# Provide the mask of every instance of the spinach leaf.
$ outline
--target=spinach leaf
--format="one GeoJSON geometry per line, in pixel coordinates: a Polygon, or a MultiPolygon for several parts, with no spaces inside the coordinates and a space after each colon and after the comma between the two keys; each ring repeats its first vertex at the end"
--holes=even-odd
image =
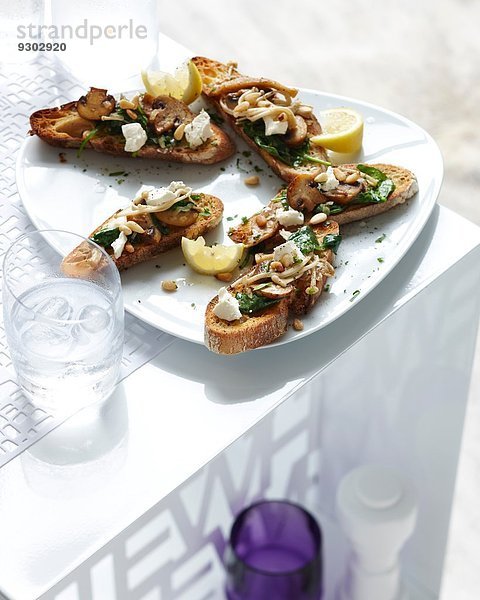
{"type": "Polygon", "coordinates": [[[212,110],[207,110],[206,112],[208,113],[212,122],[218,125],[222,125],[224,123],[224,119],[216,112],[212,110]]]}
{"type": "Polygon", "coordinates": [[[113,242],[119,237],[120,233],[119,227],[118,228],[110,229],[101,230],[94,234],[90,239],[99,245],[105,248],[110,247],[113,242]]]}
{"type": "Polygon", "coordinates": [[[239,303],[239,307],[242,314],[253,314],[269,306],[278,302],[278,299],[270,299],[255,293],[252,293],[251,295],[244,293],[237,293],[236,298],[239,303]]]}
{"type": "Polygon", "coordinates": [[[366,191],[361,193],[354,199],[353,204],[359,204],[382,203],[386,201],[391,193],[395,190],[395,186],[394,182],[390,179],[385,179],[378,185],[378,187],[369,189],[366,191]]]}
{"type": "Polygon", "coordinates": [[[331,249],[336,255],[340,244],[342,240],[342,236],[339,234],[327,234],[322,241],[322,245],[323,249],[331,249]]]}
{"type": "Polygon", "coordinates": [[[387,176],[383,172],[376,168],[368,165],[362,164],[358,164],[357,169],[362,172],[377,180],[379,183],[387,179],[387,176]]]}
{"type": "Polygon", "coordinates": [[[88,133],[81,143],[77,151],[77,156],[79,159],[85,147],[89,141],[91,139],[98,133],[99,129],[95,128],[88,133]]]}
{"type": "Polygon", "coordinates": [[[253,122],[247,120],[242,125],[244,132],[260,147],[276,158],[289,165],[296,167],[307,161],[329,165],[331,164],[309,155],[310,143],[307,138],[304,143],[297,147],[288,147],[285,143],[282,135],[265,135],[265,127],[264,122],[260,120],[253,122]]]}
{"type": "Polygon", "coordinates": [[[191,209],[195,207],[195,204],[190,201],[188,198],[183,200],[179,201],[174,204],[170,207],[178,212],[187,212],[191,210],[191,209]]]}
{"type": "Polygon", "coordinates": [[[156,216],[154,212],[150,213],[151,218],[154,225],[162,234],[163,235],[167,235],[171,232],[168,226],[160,221],[156,216]]]}
{"type": "Polygon", "coordinates": [[[335,203],[327,204],[320,204],[316,205],[313,211],[313,215],[314,214],[324,213],[328,215],[326,216],[338,214],[344,211],[345,207],[335,203]]]}
{"type": "Polygon", "coordinates": [[[317,250],[322,249],[315,234],[313,230],[310,226],[303,226],[295,232],[289,237],[288,242],[293,241],[304,255],[308,254],[317,250]]]}

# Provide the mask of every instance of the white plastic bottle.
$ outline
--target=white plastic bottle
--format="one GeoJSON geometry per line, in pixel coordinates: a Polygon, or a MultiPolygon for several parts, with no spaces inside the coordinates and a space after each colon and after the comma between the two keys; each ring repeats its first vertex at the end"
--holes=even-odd
{"type": "Polygon", "coordinates": [[[415,527],[417,514],[417,504],[413,488],[393,470],[385,467],[373,465],[365,465],[350,472],[341,481],[337,494],[337,515],[341,526],[352,546],[352,553],[345,577],[338,591],[338,600],[406,600],[406,595],[401,583],[399,557],[399,552],[413,532],[415,527]]]}

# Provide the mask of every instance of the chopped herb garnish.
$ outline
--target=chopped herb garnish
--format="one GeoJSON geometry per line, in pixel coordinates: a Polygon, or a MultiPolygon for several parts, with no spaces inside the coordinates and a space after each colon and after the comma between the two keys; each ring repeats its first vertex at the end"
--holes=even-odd
{"type": "Polygon", "coordinates": [[[241,218],[242,223],[244,224],[248,223],[248,218],[249,217],[243,216],[241,218]]]}
{"type": "Polygon", "coordinates": [[[226,170],[225,167],[220,167],[220,171],[224,171],[223,172],[226,170]]]}
{"type": "Polygon", "coordinates": [[[246,150],[242,152],[242,155],[247,158],[249,158],[251,155],[252,154],[250,150],[246,150]]]}
{"type": "Polygon", "coordinates": [[[192,200],[197,201],[201,199],[201,194],[191,194],[190,197],[192,200]]]}
{"type": "Polygon", "coordinates": [[[209,208],[207,206],[206,208],[202,210],[199,214],[200,216],[207,217],[211,215],[211,212],[209,208]]]}
{"type": "Polygon", "coordinates": [[[254,168],[255,172],[260,173],[258,172],[263,172],[263,169],[257,165],[254,165],[254,168]]]}
{"type": "Polygon", "coordinates": [[[352,299],[351,297],[350,301],[351,302],[361,293],[360,290],[355,290],[352,295],[352,299]]]}
{"type": "Polygon", "coordinates": [[[236,163],[236,165],[237,169],[243,172],[248,173],[248,169],[245,169],[241,164],[241,158],[237,158],[236,163]]]}
{"type": "Polygon", "coordinates": [[[235,218],[234,217],[230,216],[226,218],[227,221],[231,221],[235,218]]]}
{"type": "Polygon", "coordinates": [[[374,243],[382,243],[386,238],[387,237],[385,233],[384,233],[374,241],[376,242],[374,243]]]}
{"type": "Polygon", "coordinates": [[[116,171],[118,172],[114,172],[107,174],[112,177],[123,176],[127,175],[128,174],[124,171],[116,171]]]}
{"type": "Polygon", "coordinates": [[[324,291],[327,292],[331,291],[330,290],[330,284],[326,284],[324,287],[324,291]]]}
{"type": "Polygon", "coordinates": [[[112,229],[107,229],[101,230],[94,234],[90,239],[94,242],[103,247],[106,248],[110,247],[113,242],[119,237],[120,233],[119,227],[112,229]]]}
{"type": "Polygon", "coordinates": [[[238,300],[240,312],[243,314],[253,314],[270,306],[278,302],[278,299],[270,299],[255,293],[250,294],[244,293],[236,293],[236,299],[238,300]]]}
{"type": "Polygon", "coordinates": [[[313,230],[310,226],[303,226],[295,232],[289,237],[289,242],[293,241],[304,255],[308,254],[317,250],[322,249],[315,234],[313,230]]]}
{"type": "Polygon", "coordinates": [[[384,262],[384,258],[380,257],[378,257],[377,260],[379,263],[383,263],[384,262]]]}

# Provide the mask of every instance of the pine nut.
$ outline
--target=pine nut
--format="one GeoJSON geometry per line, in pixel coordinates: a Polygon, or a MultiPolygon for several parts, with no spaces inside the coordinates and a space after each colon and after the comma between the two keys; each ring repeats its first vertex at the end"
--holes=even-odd
{"type": "Polygon", "coordinates": [[[294,262],[292,257],[288,254],[285,254],[281,259],[280,261],[283,265],[284,267],[288,268],[288,267],[292,266],[293,262],[294,262]]]}
{"type": "Polygon", "coordinates": [[[133,120],[137,120],[138,117],[136,113],[129,109],[127,109],[126,112],[129,117],[133,120]]]}
{"type": "Polygon", "coordinates": [[[346,177],[346,175],[344,171],[338,168],[334,168],[333,171],[334,174],[336,178],[339,182],[341,182],[345,181],[346,177]]]}
{"type": "Polygon", "coordinates": [[[305,105],[301,105],[297,110],[297,114],[301,115],[302,116],[308,116],[312,114],[313,109],[311,106],[305,105]]]}
{"type": "Polygon", "coordinates": [[[351,184],[356,182],[359,178],[359,172],[357,171],[347,176],[345,181],[347,184],[351,184]]]}
{"type": "Polygon", "coordinates": [[[283,272],[284,270],[284,265],[279,261],[274,261],[270,264],[270,268],[275,271],[279,272],[283,272]]]}
{"type": "Polygon", "coordinates": [[[125,245],[125,249],[128,253],[132,253],[134,252],[134,248],[132,244],[128,243],[125,245]]]}
{"type": "Polygon", "coordinates": [[[132,109],[136,108],[134,102],[130,101],[125,98],[122,98],[119,102],[119,104],[120,108],[125,109],[132,109]]]}
{"type": "Polygon", "coordinates": [[[293,322],[293,326],[294,330],[298,331],[302,331],[304,329],[304,325],[302,321],[300,319],[296,318],[293,322]]]}
{"type": "Polygon", "coordinates": [[[177,283],[173,280],[164,280],[161,285],[163,290],[166,291],[171,292],[175,291],[179,288],[178,287],[177,283]]]}
{"type": "Polygon", "coordinates": [[[315,182],[320,183],[324,183],[327,181],[328,177],[327,173],[325,172],[321,172],[323,173],[318,174],[314,179],[315,182]]]}
{"type": "Polygon", "coordinates": [[[267,219],[266,218],[263,214],[260,214],[256,216],[256,222],[259,227],[263,228],[265,227],[267,223],[267,219]]]}
{"type": "Polygon", "coordinates": [[[233,274],[229,272],[225,272],[227,273],[220,273],[215,275],[215,277],[219,280],[223,282],[229,282],[232,280],[233,276],[233,274]]]}
{"type": "Polygon", "coordinates": [[[182,139],[186,125],[185,123],[181,123],[176,129],[174,133],[174,139],[178,141],[179,141],[182,139]]]}
{"type": "Polygon", "coordinates": [[[313,215],[309,223],[310,225],[314,225],[319,224],[326,221],[328,216],[324,213],[319,213],[314,215],[313,215]]]}
{"type": "Polygon", "coordinates": [[[254,186],[259,184],[260,180],[258,176],[256,175],[248,177],[244,181],[244,183],[249,186],[254,186]]]}

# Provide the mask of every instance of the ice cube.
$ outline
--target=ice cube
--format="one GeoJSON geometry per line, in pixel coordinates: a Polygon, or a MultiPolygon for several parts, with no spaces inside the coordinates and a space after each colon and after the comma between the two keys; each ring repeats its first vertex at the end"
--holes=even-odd
{"type": "Polygon", "coordinates": [[[45,358],[57,358],[65,355],[69,348],[71,340],[67,330],[51,325],[32,321],[28,321],[24,325],[20,340],[24,350],[28,353],[33,353],[41,356],[45,358]]]}
{"type": "Polygon", "coordinates": [[[53,296],[42,301],[34,307],[35,312],[50,319],[55,319],[61,321],[67,321],[71,319],[73,314],[73,308],[69,302],[65,298],[58,296],[53,296]]]}
{"type": "Polygon", "coordinates": [[[79,319],[83,328],[90,333],[97,333],[106,331],[110,323],[110,316],[108,312],[99,306],[93,305],[86,305],[81,311],[79,315],[79,319]]]}

